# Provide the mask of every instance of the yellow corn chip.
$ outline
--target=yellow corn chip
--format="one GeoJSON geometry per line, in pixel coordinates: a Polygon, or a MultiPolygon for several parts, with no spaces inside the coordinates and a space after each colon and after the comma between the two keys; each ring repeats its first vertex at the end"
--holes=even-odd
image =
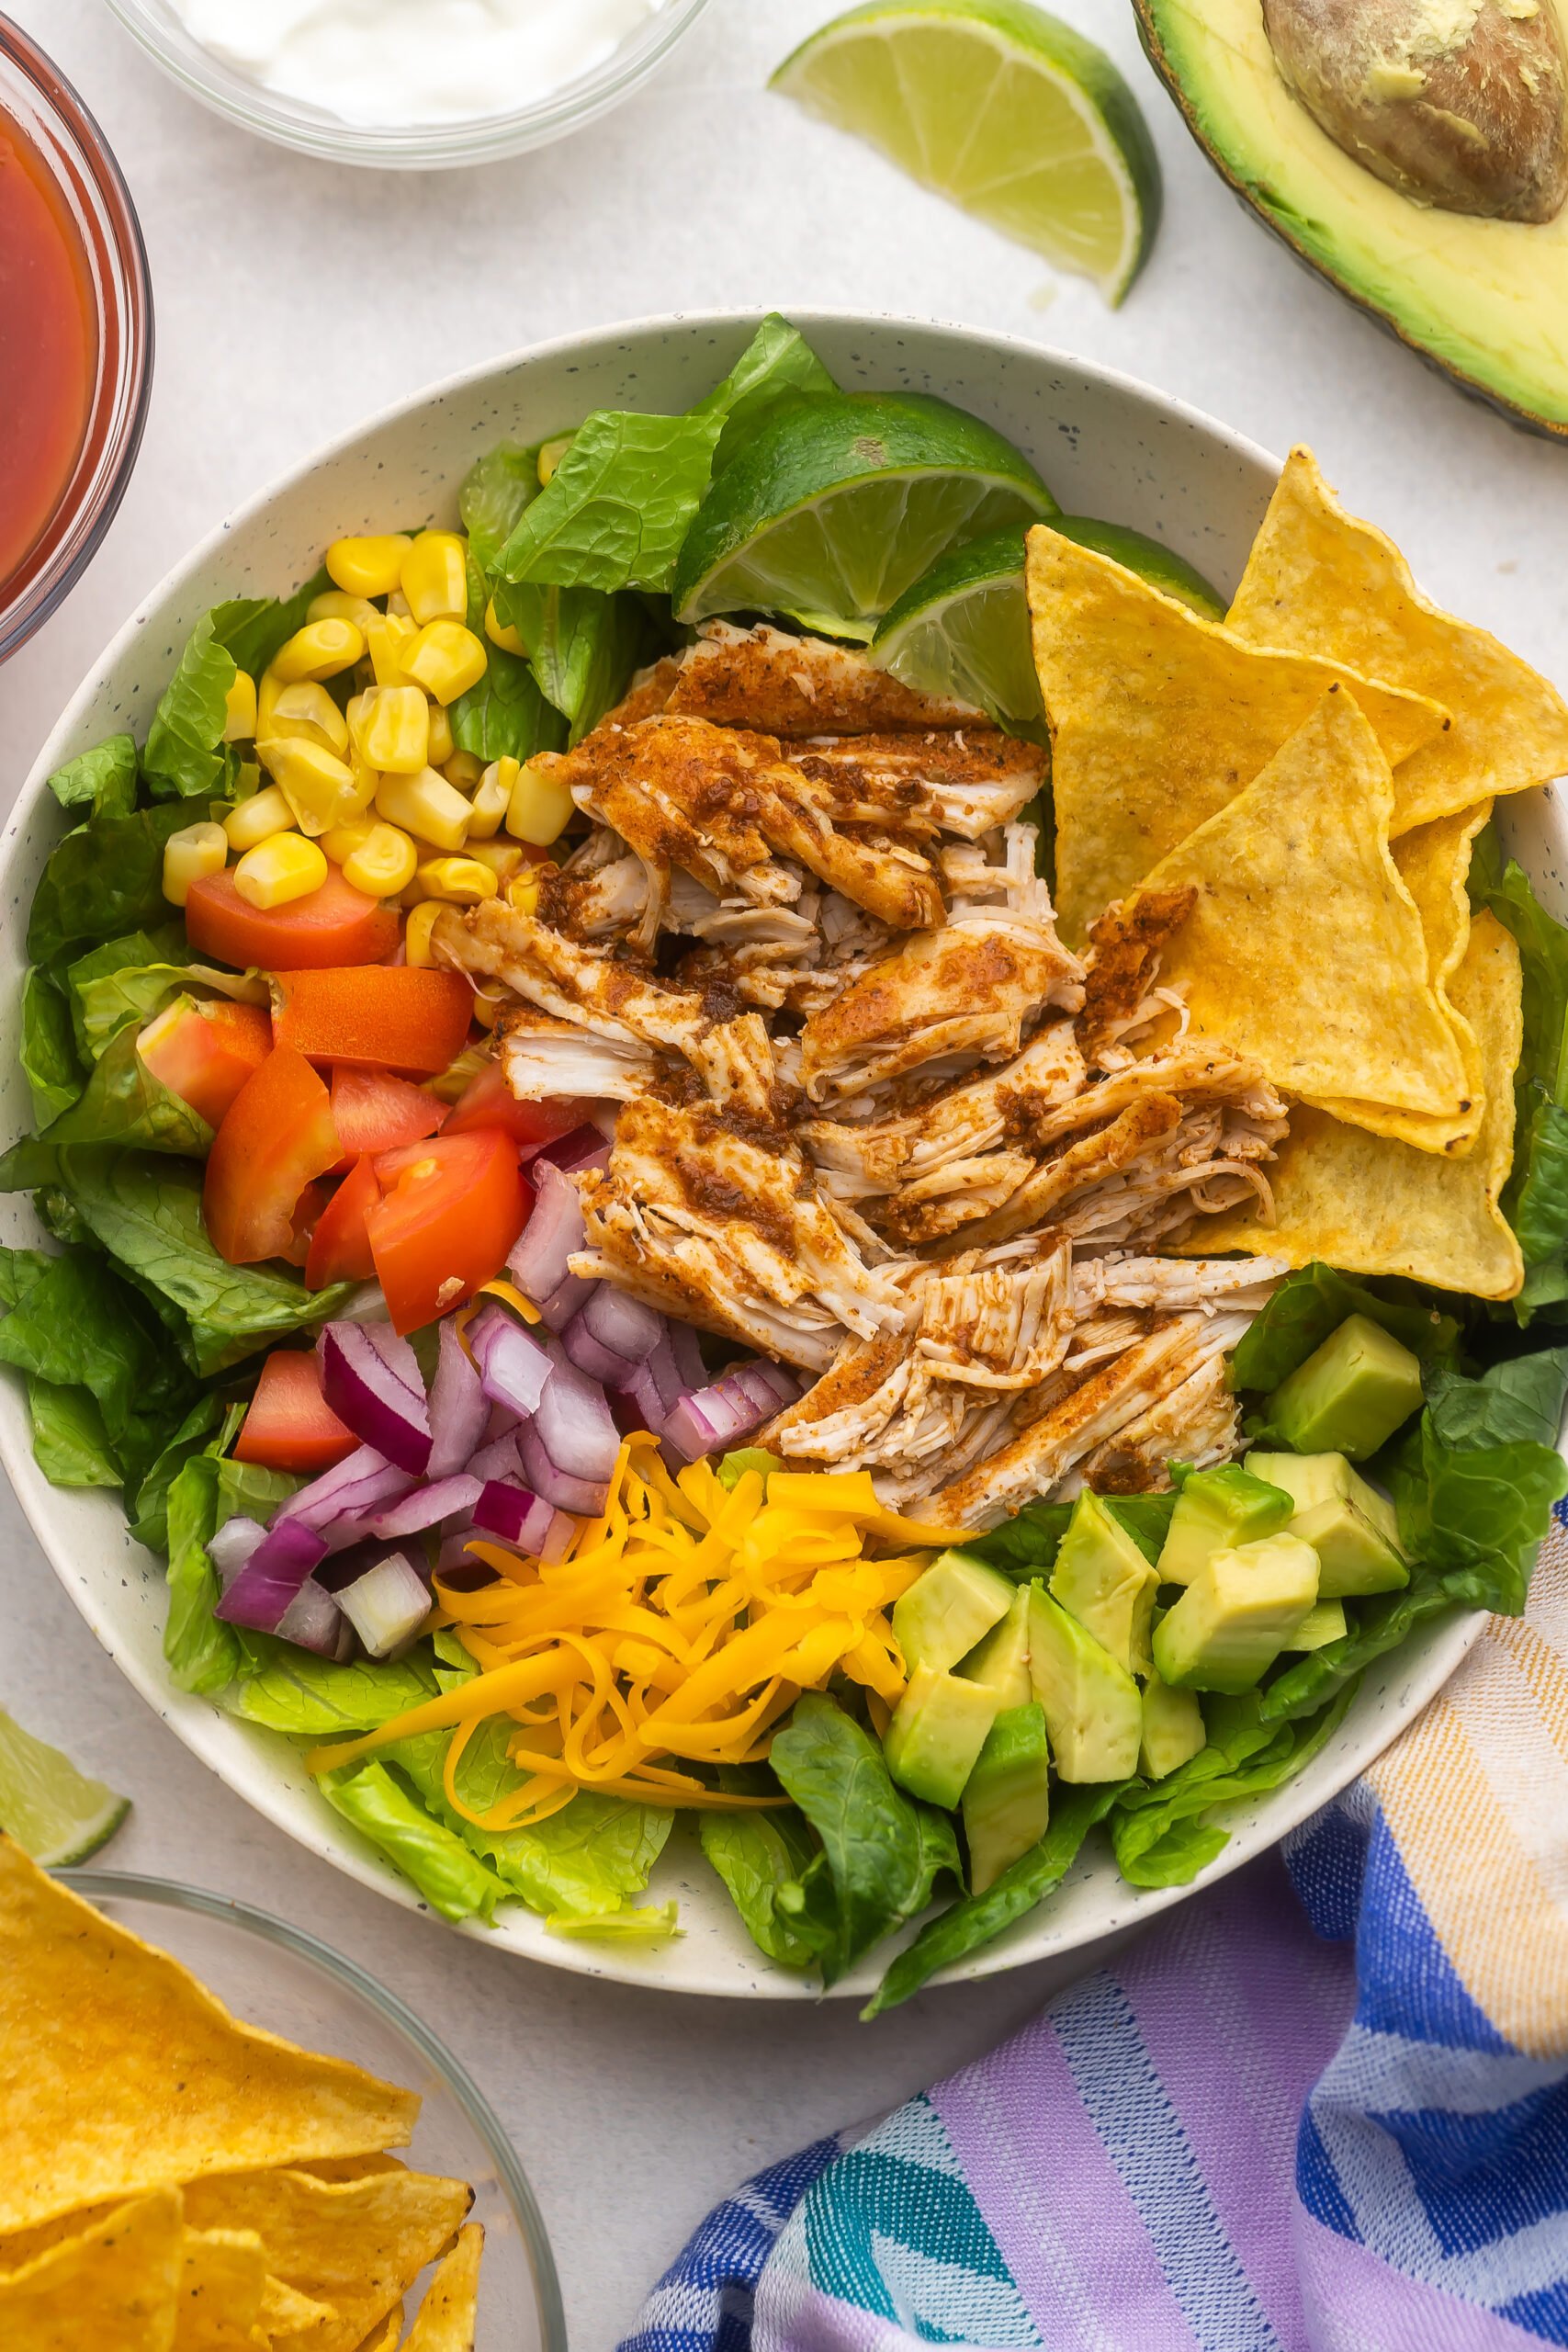
{"type": "Polygon", "coordinates": [[[398,2345],[401,2330],[402,2311],[400,2304],[364,2342],[358,2352],[393,2352],[393,2348],[398,2345]]]}
{"type": "Polygon", "coordinates": [[[39,1870],[12,1840],[0,1837],[0,2232],[12,2233],[110,2198],[122,2198],[158,2183],[286,2160],[367,2153],[408,2143],[419,2108],[418,2096],[380,2082],[347,2062],[307,2053],[269,2034],[241,2025],[178,1963],[102,1916],[39,1870]]]}
{"type": "Polygon", "coordinates": [[[1382,531],[1346,514],[1325,483],[1309,449],[1292,452],[1271,501],[1228,618],[1229,628],[1251,643],[1323,656],[1440,701],[1453,716],[1450,729],[1412,752],[1397,776],[1393,833],[1550,780],[1568,770],[1568,705],[1551,684],[1484,630],[1448,615],[1421,594],[1401,553],[1382,531]]]}
{"type": "Polygon", "coordinates": [[[187,2219],[196,2227],[254,2231],[261,2240],[269,2276],[327,2307],[327,2315],[296,2330],[288,2338],[288,2352],[353,2352],[425,2267],[451,2244],[472,2203],[472,2191],[466,2183],[400,2169],[371,2174],[356,2180],[323,2181],[311,2175],[288,2168],[213,2177],[191,2184],[186,2192],[187,2219]]]}
{"type": "Polygon", "coordinates": [[[1334,686],[1257,780],[1154,869],[1145,888],[1150,892],[1189,884],[1197,891],[1191,911],[1164,946],[1161,984],[1183,989],[1196,1028],[1254,1058],[1275,1085],[1293,1095],[1345,1096],[1433,1115],[1451,1115],[1461,1107],[1465,1070],[1452,1026],[1427,978],[1427,950],[1419,914],[1388,853],[1386,825],[1392,790],[1390,770],[1371,728],[1348,690],[1334,686]]]}
{"type": "Polygon", "coordinates": [[[476,2223],[463,2228],[457,2245],[434,2275],[405,2341],[405,2352],[473,2352],[477,2329],[479,2288],[484,2230],[476,2223]]]}
{"type": "Polygon", "coordinates": [[[175,2338],[175,2352],[253,2352],[262,2338],[258,2334],[266,2271],[259,2238],[251,2233],[220,2231],[205,2232],[186,2227],[184,2241],[184,2264],[175,2338]]]}
{"type": "Polygon", "coordinates": [[[1028,580],[1035,662],[1052,729],[1058,910],[1063,935],[1077,945],[1104,908],[1134,888],[1167,854],[1249,785],[1337,681],[1351,684],[1390,761],[1397,763],[1440,731],[1447,716],[1438,704],[1370,681],[1330,661],[1255,647],[1149,585],[1122,566],[1041,526],[1029,532],[1028,580]]]}
{"type": "Polygon", "coordinates": [[[185,2232],[179,2190],[165,2188],[120,2205],[17,2271],[0,2277],[0,2344],[6,2352],[173,2352],[184,2264],[185,2232]]]}
{"type": "Polygon", "coordinates": [[[330,2306],[319,2302],[269,2275],[265,2279],[258,2318],[260,2328],[268,2340],[287,2340],[310,2328],[320,2325],[334,2317],[330,2306]]]}
{"type": "Polygon", "coordinates": [[[1458,1162],[1345,1125],[1303,1105],[1292,1113],[1291,1132],[1269,1174],[1275,1199],[1275,1223],[1260,1223],[1251,1211],[1227,1211],[1204,1222],[1202,1234],[1181,1246],[1185,1255],[1235,1250],[1280,1256],[1297,1267],[1319,1259],[1349,1272],[1404,1276],[1442,1288],[1505,1300],[1517,1295],[1523,1281],[1523,1258],[1497,1204],[1512,1164],[1515,1106],[1512,1075],[1522,1044],[1521,966],[1514,939],[1489,912],[1475,917],[1467,955],[1451,985],[1456,1007],[1475,1029],[1485,1075],[1486,1114],[1473,1151],[1458,1162]]]}
{"type": "Polygon", "coordinates": [[[1316,1105],[1339,1120],[1424,1148],[1461,1158],[1472,1148],[1481,1128],[1484,1109],[1484,1080],[1479,1045],[1471,1024],[1454,1009],[1447,990],[1463,958],[1470,936],[1471,910],[1467,882],[1474,839],[1490,818],[1494,803],[1484,800],[1474,808],[1415,828],[1393,844],[1393,859],[1420,913],[1427,950],[1429,980],[1455,1033],[1465,1070],[1464,1090],[1471,1107],[1450,1118],[1436,1118],[1346,1099],[1323,1100],[1316,1105]]]}

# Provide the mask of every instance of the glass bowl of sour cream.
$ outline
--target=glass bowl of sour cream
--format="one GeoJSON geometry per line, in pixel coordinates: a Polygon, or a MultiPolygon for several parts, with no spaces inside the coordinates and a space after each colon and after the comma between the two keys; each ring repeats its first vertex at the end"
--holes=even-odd
{"type": "Polygon", "coordinates": [[[497,160],[563,136],[612,107],[649,76],[699,17],[708,0],[107,0],[114,15],[175,80],[218,112],[263,137],[334,162],[386,168],[426,169],[497,160]]]}

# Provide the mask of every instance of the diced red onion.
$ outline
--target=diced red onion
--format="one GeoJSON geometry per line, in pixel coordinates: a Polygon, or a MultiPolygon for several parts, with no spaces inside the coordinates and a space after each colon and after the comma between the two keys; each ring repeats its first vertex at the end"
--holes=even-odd
{"type": "Polygon", "coordinates": [[[485,1485],[474,1512],[474,1528],[497,1536],[530,1555],[536,1555],[548,1538],[557,1514],[553,1506],[521,1485],[492,1480],[485,1485]]]}
{"type": "Polygon", "coordinates": [[[556,1289],[544,1297],[535,1299],[544,1327],[558,1336],[581,1309],[597,1286],[592,1281],[569,1272],[556,1289]]]}
{"type": "MultiPolygon", "coordinates": [[[[400,1380],[416,1395],[424,1394],[425,1385],[417,1356],[408,1340],[399,1335],[388,1320],[376,1320],[358,1325],[400,1380]]],[[[323,1327],[322,1338],[333,1326],[323,1327]]]]}
{"type": "Polygon", "coordinates": [[[608,1282],[594,1283],[577,1319],[604,1349],[633,1364],[646,1361],[665,1336],[665,1318],[655,1310],[608,1282]]]}
{"type": "Polygon", "coordinates": [[[228,1520],[215,1532],[205,1547],[224,1589],[244,1566],[265,1538],[267,1531],[261,1523],[248,1517],[236,1516],[228,1520]]]}
{"type": "Polygon", "coordinates": [[[713,1385],[690,1393],[669,1415],[660,1434],[693,1460],[732,1446],[751,1431],[776,1408],[770,1405],[761,1408],[728,1376],[713,1385]]]}
{"type": "Polygon", "coordinates": [[[438,1362],[429,1400],[432,1448],[425,1474],[434,1480],[463,1470],[474,1450],[483,1442],[491,1408],[479,1374],[458,1335],[456,1318],[448,1317],[440,1324],[438,1362]]]}
{"type": "MultiPolygon", "coordinates": [[[[646,1361],[637,1366],[626,1388],[642,1411],[645,1424],[657,1433],[664,1419],[694,1383],[682,1382],[669,1329],[646,1361]]],[[[705,1385],[705,1373],[695,1385],[705,1385]]]]}
{"type": "Polygon", "coordinates": [[[535,1412],[548,1379],[549,1359],[544,1351],[499,1304],[487,1306],[469,1327],[468,1336],[486,1396],[524,1417],[535,1412]]]}
{"type": "Polygon", "coordinates": [[[325,1537],[328,1551],[340,1551],[359,1540],[367,1515],[407,1493],[415,1482],[409,1473],[386,1461],[373,1447],[366,1445],[291,1498],[273,1518],[274,1530],[282,1521],[298,1521],[325,1537]]]}
{"type": "Polygon", "coordinates": [[[295,1519],[277,1519],[228,1586],[213,1611],[220,1620],[262,1634],[276,1634],[290,1606],[327,1552],[327,1542],[318,1532],[295,1519]]]}
{"type": "Polygon", "coordinates": [[[473,1538],[473,1530],[468,1530],[447,1534],[437,1556],[435,1575],[463,1589],[477,1589],[492,1580],[494,1572],[488,1564],[476,1558],[469,1553],[468,1546],[473,1538]]]}
{"type": "Polygon", "coordinates": [[[487,1445],[514,1431],[524,1418],[507,1406],[487,1400],[488,1415],[480,1442],[487,1445]]]}
{"type": "Polygon", "coordinates": [[[769,1419],[796,1399],[799,1392],[795,1381],[772,1365],[761,1361],[731,1367],[725,1376],[726,1382],[756,1405],[762,1418],[769,1419]]]}
{"type": "Polygon", "coordinates": [[[385,1658],[422,1629],[434,1606],[424,1580],[403,1553],[394,1551],[338,1593],[335,1604],[353,1625],[366,1652],[374,1658],[385,1658]]]}
{"type": "Polygon", "coordinates": [[[525,1229],[508,1261],[509,1273],[528,1298],[537,1306],[554,1294],[569,1275],[569,1257],[584,1247],[585,1232],[581,1204],[574,1183],[551,1159],[542,1158],[531,1163],[531,1180],[536,1187],[536,1202],[525,1229]]]}
{"type": "Polygon", "coordinates": [[[561,1471],[553,1461],[536,1428],[530,1424],[521,1434],[521,1449],[525,1473],[532,1488],[558,1510],[593,1518],[604,1510],[607,1498],[607,1481],[591,1482],[561,1471]]]}
{"type": "Polygon", "coordinates": [[[455,1521],[472,1511],[482,1491],[481,1480],[470,1475],[457,1475],[427,1484],[365,1518],[362,1530],[367,1537],[383,1540],[399,1540],[455,1521]]]}
{"type": "Polygon", "coordinates": [[[354,1648],[354,1628],[331,1594],[313,1579],[309,1579],[300,1589],[276,1628],[277,1637],[335,1662],[344,1662],[354,1648]]]}
{"type": "Polygon", "coordinates": [[[589,1302],[572,1318],[560,1335],[561,1343],[571,1363],[590,1378],[618,1389],[626,1388],[636,1369],[636,1361],[619,1354],[601,1342],[584,1322],[588,1306],[604,1284],[592,1286],[589,1302]]]}
{"type": "Polygon", "coordinates": [[[703,1359],[696,1332],[690,1325],[671,1319],[667,1324],[667,1335],[673,1353],[681,1387],[683,1392],[708,1385],[710,1376],[703,1359]]]}
{"type": "MultiPolygon", "coordinates": [[[[417,1477],[425,1474],[432,1453],[432,1434],[428,1403],[422,1385],[413,1388],[394,1368],[364,1326],[342,1322],[327,1325],[321,1337],[321,1386],[326,1402],[350,1430],[391,1463],[417,1477]]],[[[408,1350],[409,1360],[418,1380],[417,1364],[408,1350]]]]}
{"type": "Polygon", "coordinates": [[[555,1165],[564,1172],[572,1173],[590,1168],[602,1170],[607,1167],[610,1156],[610,1146],[595,1125],[585,1125],[544,1146],[536,1156],[536,1166],[542,1161],[555,1165]]]}
{"type": "Polygon", "coordinates": [[[551,1343],[548,1352],[550,1374],[531,1424],[558,1472],[597,1487],[608,1482],[619,1453],[619,1439],[601,1386],[580,1372],[570,1361],[559,1342],[551,1343]]]}
{"type": "Polygon", "coordinates": [[[482,1483],[509,1479],[521,1483],[522,1474],[517,1429],[513,1429],[486,1445],[474,1454],[468,1467],[468,1475],[482,1483]]]}

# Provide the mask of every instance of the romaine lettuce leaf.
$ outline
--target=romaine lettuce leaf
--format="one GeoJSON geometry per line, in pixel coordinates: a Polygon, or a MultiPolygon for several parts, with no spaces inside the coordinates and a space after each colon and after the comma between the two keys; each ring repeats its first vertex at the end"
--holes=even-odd
{"type": "Polygon", "coordinates": [[[49,786],[62,808],[85,809],[94,817],[128,814],[134,808],[138,777],[138,761],[134,739],[128,733],[119,733],[80,754],[49,775],[49,786]]]}
{"type": "Polygon", "coordinates": [[[227,697],[238,673],[235,658],[214,633],[220,608],[202,616],[183,650],[175,673],[159,701],[149,731],[143,757],[143,772],[153,799],[185,799],[222,790],[229,766],[223,740],[227,697]]]}
{"type": "Polygon", "coordinates": [[[331,1740],[374,1729],[434,1696],[437,1685],[426,1661],[415,1656],[400,1661],[357,1659],[336,1663],[267,1636],[248,1636],[249,1669],[225,1696],[227,1712],[276,1731],[315,1740],[331,1740]]]}
{"type": "Polygon", "coordinates": [[[70,1006],[50,976],[35,966],[28,970],[23,985],[20,1062],[29,1085],[36,1119],[44,1124],[66,1111],[81,1092],[85,1079],[73,1037],[70,1006]]]}
{"type": "Polygon", "coordinates": [[[1439,1572],[1417,1568],[1405,1588],[1373,1599],[1358,1601],[1348,1611],[1347,1635],[1298,1659],[1269,1681],[1259,1695],[1259,1712],[1266,1724],[1294,1721],[1312,1714],[1359,1676],[1366,1667],[1404,1643],[1420,1624],[1460,1605],[1439,1572]]]}
{"type": "Polygon", "coordinates": [[[176,801],[124,816],[99,818],[66,835],[51,854],[35,894],[28,922],[27,951],[30,962],[51,966],[69,954],[137,928],[162,922],[170,911],[162,891],[164,849],[168,837],[191,820],[190,811],[176,801]]]}
{"type": "Polygon", "coordinates": [[[477,1916],[488,1920],[507,1892],[499,1878],[451,1831],[435,1820],[384,1763],[376,1760],[321,1776],[317,1784],[330,1804],[410,1879],[437,1914],[455,1922],[477,1916]]]}
{"type": "Polygon", "coordinates": [[[143,1474],[190,1406],[194,1386],[141,1299],[95,1252],[77,1250],[45,1259],[0,1322],[0,1360],[59,1389],[83,1389],[94,1398],[121,1477],[135,1478],[143,1474]]]}
{"type": "Polygon", "coordinates": [[[621,697],[637,665],[647,633],[647,616],[636,597],[609,595],[593,589],[549,587],[536,583],[502,584],[495,594],[498,617],[518,630],[528,649],[533,673],[547,700],[569,720],[570,744],[577,744],[621,697]]]}
{"type": "Polygon", "coordinates": [[[1459,1342],[1459,1327],[1455,1319],[1432,1308],[1388,1300],[1323,1263],[1315,1261],[1288,1276],[1240,1340],[1230,1361],[1231,1389],[1271,1391],[1312,1354],[1348,1316],[1359,1313],[1376,1322],[1421,1359],[1424,1366],[1453,1360],[1459,1342]]]}
{"type": "Polygon", "coordinates": [[[243,1668],[241,1636],[213,1615],[221,1589],[207,1549],[217,1524],[218,1464],[206,1453],[187,1460],[170,1484],[165,1505],[169,1551],[167,1577],[169,1599],[164,1635],[164,1656],[175,1686],[191,1694],[216,1697],[224,1692],[243,1668]]]}
{"type": "Polygon", "coordinates": [[[502,549],[497,567],[503,580],[613,591],[625,589],[668,590],[680,549],[711,477],[714,454],[727,421],[719,413],[672,417],[626,412],[598,412],[584,421],[550,483],[525,511],[502,549]]]}
{"type": "Polygon", "coordinates": [[[0,1191],[32,1190],[58,1181],[61,1152],[72,1147],[130,1148],[192,1159],[206,1159],[214,1133],[191,1105],[167,1089],[144,1065],[137,1049],[138,1030],[128,1023],[118,1032],[92,1069],[84,1092],[39,1134],[0,1156],[0,1191]]]}
{"type": "Polygon", "coordinates": [[[34,1459],[51,1484],[65,1488],[114,1487],[121,1485],[121,1470],[110,1448],[101,1411],[91,1393],[85,1387],[59,1386],[29,1375],[26,1385],[34,1459]]]}
{"type": "Polygon", "coordinates": [[[538,448],[503,440],[475,463],[459,491],[459,510],[471,553],[485,575],[493,574],[502,550],[525,512],[539,495],[538,448]]]}
{"type": "Polygon", "coordinates": [[[726,430],[716,451],[713,470],[719,471],[732,460],[751,428],[778,399],[790,392],[833,393],[840,388],[798,331],[776,311],[764,319],[749,346],[729,374],[693,409],[695,414],[719,413],[726,421],[726,430]]]}
{"type": "Polygon", "coordinates": [[[1563,1263],[1568,1248],[1568,929],[1547,914],[1517,862],[1505,865],[1495,831],[1488,825],[1474,845],[1470,880],[1472,900],[1489,909],[1512,933],[1520,950],[1523,983],[1524,1040],[1515,1080],[1517,1138],[1514,1171],[1502,1204],[1517,1233],[1526,1262],[1526,1283],[1514,1307],[1519,1323],[1528,1326],[1537,1309],[1568,1297],[1568,1275],[1563,1263]]]}
{"type": "Polygon", "coordinates": [[[964,1537],[963,1548],[1020,1582],[1031,1581],[1050,1573],[1072,1515],[1072,1503],[1029,1503],[1010,1520],[987,1533],[964,1537]]]}
{"type": "Polygon", "coordinates": [[[1213,1809],[1273,1790],[1299,1772],[1336,1730],[1353,1695],[1354,1679],[1346,1679],[1330,1701],[1310,1716],[1282,1721],[1264,1718],[1256,1690],[1230,1698],[1210,1698],[1203,1706],[1209,1741],[1201,1750],[1161,1780],[1124,1790],[1111,1815],[1111,1841],[1122,1877],[1140,1887],[1185,1884],[1219,1854],[1229,1841],[1230,1831],[1208,1819],[1213,1809]]]}
{"type": "Polygon", "coordinates": [[[214,639],[229,651],[239,669],[256,678],[268,667],[284,644],[308,620],[308,608],[317,596],[333,586],[324,567],[286,598],[234,598],[216,606],[210,616],[214,639]]]}
{"type": "Polygon", "coordinates": [[[488,763],[505,756],[525,763],[538,752],[560,750],[565,744],[568,728],[559,714],[546,699],[528,662],[492,645],[484,679],[451,705],[449,716],[454,739],[459,748],[488,763]]]}
{"type": "Polygon", "coordinates": [[[134,1489],[127,1487],[126,1509],[131,1537],[150,1549],[166,1555],[169,1547],[167,1507],[170,1487],[186,1462],[200,1453],[227,1450],[243,1418],[243,1407],[235,1407],[227,1417],[220,1398],[209,1392],[199,1396],[164,1446],[134,1489]],[[216,1450],[209,1442],[220,1431],[216,1450]]]}
{"type": "Polygon", "coordinates": [[[802,1816],[793,1808],[774,1812],[705,1812],[700,1818],[700,1837],[704,1853],[724,1883],[748,1933],[763,1954],[785,1966],[803,1970],[812,1965],[818,1954],[812,1942],[800,1935],[777,1905],[782,1889],[802,1879],[816,1852],[802,1816]]]}

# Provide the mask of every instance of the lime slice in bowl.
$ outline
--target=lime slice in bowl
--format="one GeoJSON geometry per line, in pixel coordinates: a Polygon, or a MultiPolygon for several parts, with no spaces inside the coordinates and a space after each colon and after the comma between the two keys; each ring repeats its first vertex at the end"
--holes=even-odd
{"type": "Polygon", "coordinates": [[[1120,303],[1151,250],[1161,209],[1161,181],[1156,153],[1136,102],[1115,65],[1098,47],[1027,0],[870,0],[810,36],[778,69],[770,85],[820,119],[869,141],[919,181],[1066,271],[1090,278],[1111,305],[1120,303]]]}
{"type": "Polygon", "coordinates": [[[97,1850],[118,1829],[130,1810],[130,1802],[83,1773],[62,1753],[23,1730],[4,1710],[0,1710],[0,1826],[31,1858],[44,1867],[58,1868],[82,1862],[97,1850]]]}
{"type": "Polygon", "coordinates": [[[694,521],[677,564],[672,591],[678,618],[689,624],[716,614],[756,610],[784,614],[830,634],[869,640],[876,622],[942,554],[991,530],[1054,516],[1056,503],[1026,458],[989,425],[931,395],[868,392],[793,396],[778,402],[715,481],[694,521]]]}

